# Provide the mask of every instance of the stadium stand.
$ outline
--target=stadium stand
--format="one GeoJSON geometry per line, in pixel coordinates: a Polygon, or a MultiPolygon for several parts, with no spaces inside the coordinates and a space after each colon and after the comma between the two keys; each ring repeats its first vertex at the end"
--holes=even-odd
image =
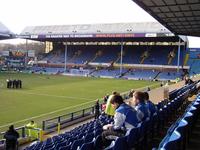
{"type": "MultiPolygon", "coordinates": [[[[101,48],[101,50],[97,50],[98,47],[91,46],[93,47],[87,46],[83,47],[74,47],[68,51],[67,63],[82,64],[84,64],[87,60],[87,62],[104,63],[108,63],[112,61],[116,63],[120,63],[120,48],[118,47],[113,46],[109,46],[105,49],[101,47],[99,49],[101,48]],[[97,54],[101,53],[101,55],[97,54]]],[[[176,53],[176,52],[172,50],[175,46],[152,46],[151,49],[148,54],[149,56],[145,58],[142,62],[142,64],[163,65],[177,65],[177,59],[175,59],[176,53]],[[167,56],[171,54],[171,51],[174,55],[169,63],[169,57],[167,56]],[[158,58],[160,59],[155,59],[158,58]]],[[[141,64],[142,55],[145,53],[146,46],[125,46],[124,48],[123,63],[128,64],[141,64]]],[[[64,63],[64,54],[65,56],[64,50],[62,51],[55,50],[55,51],[48,54],[43,60],[49,61],[51,63],[64,63]]],[[[183,62],[181,62],[182,66],[183,62]]]]}
{"type": "Polygon", "coordinates": [[[189,57],[188,62],[187,62],[190,67],[190,70],[189,71],[190,75],[195,75],[200,73],[200,68],[198,67],[200,64],[200,52],[199,48],[190,48],[188,54],[189,52],[189,57]]]}
{"type": "MultiPolygon", "coordinates": [[[[154,139],[157,137],[162,137],[164,134],[164,130],[169,127],[169,123],[171,126],[167,132],[166,136],[159,145],[159,149],[164,148],[167,150],[171,147],[174,149],[179,149],[178,145],[179,146],[185,147],[183,141],[187,137],[184,133],[189,135],[189,132],[192,127],[192,122],[194,123],[200,105],[199,104],[200,95],[198,95],[197,100],[188,105],[188,96],[195,94],[199,88],[199,80],[193,84],[185,86],[181,88],[170,93],[170,101],[166,100],[160,101],[157,106],[158,110],[152,117],[147,119],[138,125],[138,127],[131,129],[124,137],[118,138],[112,142],[110,146],[105,149],[108,150],[121,150],[133,148],[146,149],[149,147],[154,147],[154,139]],[[187,112],[183,115],[188,119],[180,119],[179,117],[184,111],[187,112]],[[178,117],[179,119],[174,123],[173,121],[178,117]],[[190,128],[185,127],[188,124],[190,128]]],[[[101,115],[98,120],[94,120],[75,128],[70,131],[47,139],[46,141],[40,142],[26,148],[26,150],[33,150],[40,149],[45,150],[49,149],[70,150],[74,150],[79,149],[84,150],[89,148],[98,150],[102,146],[100,134],[102,133],[102,128],[104,124],[110,123],[113,121],[112,119],[105,116],[106,115],[101,115]]]]}
{"type": "MultiPolygon", "coordinates": [[[[32,40],[41,41],[47,41],[52,44],[52,48],[48,50],[46,55],[36,63],[37,67],[56,68],[63,68],[64,75],[72,75],[75,71],[75,75],[85,76],[132,79],[144,79],[150,80],[154,79],[159,80],[175,80],[176,78],[180,78],[183,73],[182,69],[190,69],[186,64],[184,66],[184,61],[187,39],[186,37],[179,37],[175,35],[158,23],[154,22],[145,22],[143,23],[127,23],[105,24],[93,24],[53,26],[33,26],[27,27],[20,33],[19,37],[32,40]],[[144,70],[142,74],[138,69],[138,68],[144,70]],[[171,72],[168,74],[164,73],[166,72],[171,72]],[[132,72],[136,70],[136,72],[132,72]]],[[[51,74],[56,74],[57,70],[52,68],[53,71],[48,72],[51,74]]],[[[46,73],[51,69],[46,69],[46,73]]]]}

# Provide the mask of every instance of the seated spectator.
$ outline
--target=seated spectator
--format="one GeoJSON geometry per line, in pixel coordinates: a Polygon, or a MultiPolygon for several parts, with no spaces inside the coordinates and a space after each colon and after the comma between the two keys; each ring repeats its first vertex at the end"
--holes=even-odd
{"type": "Polygon", "coordinates": [[[131,89],[130,93],[129,91],[129,98],[132,98],[133,96],[134,91],[135,93],[134,89],[131,89]]]}
{"type": "Polygon", "coordinates": [[[105,96],[104,99],[104,101],[101,106],[102,113],[105,113],[106,106],[107,100],[107,96],[105,96]]]}
{"type": "Polygon", "coordinates": [[[110,95],[107,101],[106,105],[105,114],[109,116],[109,117],[113,117],[115,113],[115,109],[111,106],[111,100],[113,96],[118,95],[120,94],[114,91],[112,94],[113,95],[110,95]]]}
{"type": "Polygon", "coordinates": [[[18,140],[17,140],[19,137],[19,133],[15,130],[13,125],[12,124],[9,128],[9,129],[4,135],[5,140],[6,138],[6,150],[17,150],[18,142],[18,140]]]}
{"type": "Polygon", "coordinates": [[[137,126],[141,121],[143,115],[130,106],[124,103],[122,97],[118,95],[114,95],[111,100],[112,107],[115,109],[114,122],[113,124],[109,124],[104,126],[103,129],[105,130],[102,134],[102,141],[106,147],[107,146],[110,144],[110,140],[112,140],[116,138],[117,137],[123,136],[127,133],[125,132],[137,126]]]}
{"type": "Polygon", "coordinates": [[[185,80],[185,85],[189,85],[195,82],[192,80],[187,76],[183,79],[185,80]]]}
{"type": "Polygon", "coordinates": [[[144,98],[148,109],[150,113],[150,116],[152,116],[157,110],[156,106],[153,104],[155,103],[153,103],[149,100],[149,96],[148,92],[144,92],[143,95],[144,93],[144,98]]]}
{"type": "Polygon", "coordinates": [[[150,113],[145,102],[144,96],[143,92],[140,92],[138,91],[133,94],[132,103],[134,108],[135,106],[135,108],[138,112],[143,114],[142,121],[143,121],[148,117],[150,117],[150,113]]]}

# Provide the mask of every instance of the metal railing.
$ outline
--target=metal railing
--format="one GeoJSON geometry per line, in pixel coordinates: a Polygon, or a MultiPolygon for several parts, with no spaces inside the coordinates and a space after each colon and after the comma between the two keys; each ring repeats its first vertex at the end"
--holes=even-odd
{"type": "Polygon", "coordinates": [[[56,131],[68,126],[70,123],[76,120],[80,119],[84,117],[89,117],[89,116],[93,117],[94,115],[94,107],[89,107],[81,110],[66,114],[46,120],[45,119],[42,123],[42,129],[43,131],[49,133],[47,132],[52,132],[56,131]],[[58,129],[59,127],[60,129],[58,129]]]}
{"type": "MultiPolygon", "coordinates": [[[[26,129],[23,125],[22,127],[15,128],[15,130],[19,133],[20,137],[24,138],[25,136],[26,138],[26,129]]],[[[7,132],[0,132],[0,139],[4,139],[4,134],[7,132]]]]}
{"type": "MultiPolygon", "coordinates": [[[[34,130],[38,132],[38,137],[36,138],[35,136],[35,140],[36,139],[38,138],[41,142],[42,141],[43,135],[43,131],[39,128],[28,128],[24,126],[20,127],[14,129],[19,133],[19,139],[30,138],[31,138],[28,134],[28,130],[34,130]]],[[[0,144],[3,144],[5,140],[4,137],[4,136],[6,132],[0,132],[0,144]]]]}

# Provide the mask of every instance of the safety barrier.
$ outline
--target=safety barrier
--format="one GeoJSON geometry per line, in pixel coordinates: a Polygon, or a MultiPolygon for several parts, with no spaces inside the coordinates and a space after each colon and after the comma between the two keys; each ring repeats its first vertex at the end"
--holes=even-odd
{"type": "MultiPolygon", "coordinates": [[[[40,141],[43,141],[43,130],[39,128],[28,128],[24,126],[20,127],[14,129],[19,133],[19,144],[29,141],[31,141],[37,139],[40,141]],[[28,130],[36,131],[38,135],[36,136],[38,137],[30,137],[28,133],[28,130]]],[[[6,132],[0,132],[0,140],[1,138],[0,143],[0,145],[4,143],[5,141],[4,136],[6,132]]]]}

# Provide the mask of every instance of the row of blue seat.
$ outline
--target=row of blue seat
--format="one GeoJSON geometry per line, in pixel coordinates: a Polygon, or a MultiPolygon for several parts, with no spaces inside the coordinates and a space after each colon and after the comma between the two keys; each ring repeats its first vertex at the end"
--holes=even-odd
{"type": "Polygon", "coordinates": [[[189,105],[185,111],[185,112],[169,129],[165,137],[160,144],[158,149],[165,150],[169,150],[174,149],[172,150],[177,150],[181,149],[182,150],[186,149],[187,142],[188,142],[191,131],[196,121],[200,111],[200,94],[198,94],[195,100],[189,105]]]}
{"type": "MultiPolygon", "coordinates": [[[[154,138],[155,134],[159,134],[163,129],[166,123],[176,114],[179,109],[184,109],[185,104],[185,100],[191,92],[195,90],[194,85],[189,85],[191,86],[186,86],[180,89],[175,91],[177,95],[175,99],[170,102],[166,100],[161,101],[158,105],[159,111],[150,118],[149,118],[130,131],[129,131],[125,137],[119,138],[114,142],[113,141],[110,147],[114,147],[114,149],[123,149],[133,147],[137,147],[141,148],[147,145],[147,141],[154,138]]],[[[76,150],[77,148],[82,150],[97,149],[101,147],[102,143],[100,135],[101,134],[103,125],[111,122],[112,120],[103,115],[101,115],[99,119],[80,126],[70,131],[60,135],[52,137],[43,142],[39,142],[31,146],[26,148],[26,150],[65,150],[76,150]]]]}
{"type": "Polygon", "coordinates": [[[113,121],[112,119],[108,118],[105,116],[101,116],[98,120],[94,120],[88,123],[87,123],[75,128],[72,130],[68,132],[66,132],[57,136],[51,137],[53,138],[48,138],[46,141],[42,142],[38,142],[35,144],[31,146],[26,148],[26,150],[65,150],[69,149],[71,150],[75,150],[79,147],[80,149],[81,147],[84,143],[88,143],[94,140],[99,135],[102,133],[102,126],[113,121]]]}

